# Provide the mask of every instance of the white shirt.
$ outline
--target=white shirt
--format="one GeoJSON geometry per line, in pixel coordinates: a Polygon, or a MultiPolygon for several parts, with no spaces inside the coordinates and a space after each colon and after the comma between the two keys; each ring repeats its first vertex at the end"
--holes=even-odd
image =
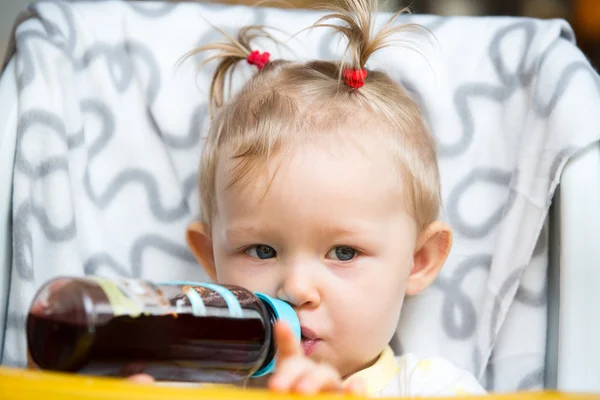
{"type": "Polygon", "coordinates": [[[412,354],[406,354],[399,357],[395,357],[392,349],[388,347],[382,353],[377,361],[371,366],[352,375],[346,380],[346,384],[355,379],[359,379],[366,383],[369,397],[420,397],[443,396],[481,395],[488,394],[472,374],[455,366],[451,363],[441,358],[420,358],[412,354]]]}

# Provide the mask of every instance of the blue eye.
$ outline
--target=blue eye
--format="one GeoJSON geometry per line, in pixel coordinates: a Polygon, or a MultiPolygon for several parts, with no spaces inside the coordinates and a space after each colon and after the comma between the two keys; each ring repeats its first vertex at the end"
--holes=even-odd
{"type": "Polygon", "coordinates": [[[275,250],[271,246],[265,245],[256,245],[247,249],[246,252],[250,257],[261,259],[267,259],[274,258],[277,254],[275,250]]]}
{"type": "Polygon", "coordinates": [[[356,257],[357,251],[351,247],[347,246],[338,246],[331,249],[327,254],[328,258],[336,259],[340,261],[349,261],[356,257]]]}

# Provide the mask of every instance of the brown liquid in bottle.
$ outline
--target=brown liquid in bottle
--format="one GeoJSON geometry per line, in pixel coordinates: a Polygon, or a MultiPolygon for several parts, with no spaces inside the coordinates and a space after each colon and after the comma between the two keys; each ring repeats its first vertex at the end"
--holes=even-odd
{"type": "Polygon", "coordinates": [[[140,315],[116,315],[108,297],[103,288],[89,279],[72,279],[52,282],[49,286],[49,294],[33,305],[27,321],[27,331],[29,350],[33,360],[42,369],[75,372],[93,375],[120,376],[144,372],[160,380],[207,382],[233,382],[249,377],[268,360],[274,357],[274,347],[271,340],[271,328],[274,318],[268,304],[264,304],[251,293],[241,288],[227,287],[236,296],[244,313],[244,318],[232,318],[227,311],[227,304],[221,296],[206,288],[193,288],[201,295],[207,314],[200,317],[188,312],[172,312],[185,303],[190,304],[180,287],[152,287],[159,292],[167,290],[172,294],[164,293],[165,304],[155,304],[140,315]]]}

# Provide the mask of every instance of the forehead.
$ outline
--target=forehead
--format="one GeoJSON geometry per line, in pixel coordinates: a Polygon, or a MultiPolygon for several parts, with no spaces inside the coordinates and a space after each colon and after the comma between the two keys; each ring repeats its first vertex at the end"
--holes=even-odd
{"type": "Polygon", "coordinates": [[[292,213],[296,218],[317,219],[328,221],[343,218],[347,220],[351,218],[376,221],[384,220],[394,214],[407,215],[400,178],[393,159],[378,141],[364,142],[358,147],[349,136],[349,141],[326,139],[295,145],[275,155],[267,163],[257,161],[256,165],[248,167],[256,169],[251,179],[228,186],[238,162],[223,162],[217,169],[217,213],[220,219],[227,222],[273,218],[276,214],[278,219],[285,220],[292,213]]]}

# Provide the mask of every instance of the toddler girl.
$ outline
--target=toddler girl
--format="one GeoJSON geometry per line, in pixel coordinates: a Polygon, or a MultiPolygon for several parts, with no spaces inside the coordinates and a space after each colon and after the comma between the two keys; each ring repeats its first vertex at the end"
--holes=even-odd
{"type": "Polygon", "coordinates": [[[396,329],[405,295],[416,295],[432,283],[444,263],[452,243],[450,227],[437,219],[440,206],[440,184],[434,143],[417,105],[402,87],[383,72],[364,68],[371,55],[387,45],[393,35],[413,27],[393,26],[393,20],[373,35],[373,0],[346,0],[345,4],[317,22],[316,26],[333,28],[348,40],[346,58],[339,62],[274,60],[252,47],[252,40],[267,34],[260,26],[241,29],[238,39],[204,46],[197,51],[218,51],[207,60],[220,59],[210,90],[213,121],[202,153],[199,178],[202,220],[191,224],[187,233],[188,245],[210,277],[217,283],[238,285],[285,300],[295,308],[302,326],[302,343],[297,343],[287,326],[277,325],[278,365],[266,384],[272,390],[308,393],[342,390],[374,396],[416,396],[485,393],[473,376],[440,359],[421,359],[409,354],[395,356],[388,345],[396,329]],[[238,62],[249,62],[257,72],[234,97],[224,102],[225,79],[238,62]]]}

